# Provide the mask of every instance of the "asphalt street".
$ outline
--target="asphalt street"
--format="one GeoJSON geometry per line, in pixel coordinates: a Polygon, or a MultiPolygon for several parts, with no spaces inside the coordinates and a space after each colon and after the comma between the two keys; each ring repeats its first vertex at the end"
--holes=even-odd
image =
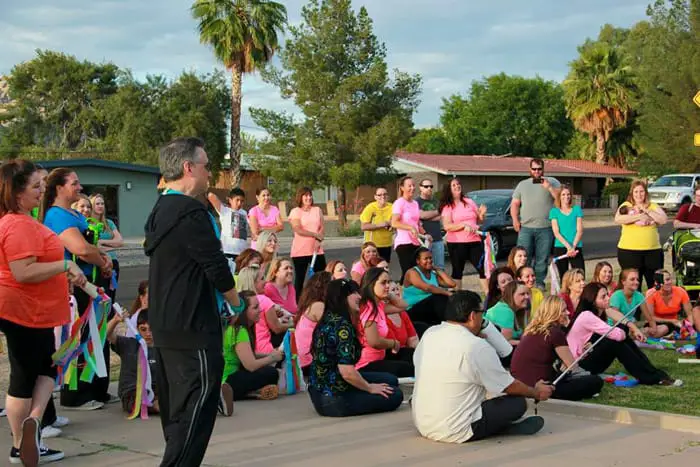
{"type": "MultiPolygon", "coordinates": [[[[583,251],[586,259],[616,257],[616,246],[619,239],[619,226],[593,228],[585,230],[583,251]]],[[[138,283],[148,277],[148,266],[122,267],[117,296],[117,300],[123,305],[128,305],[135,299],[138,283]]],[[[359,248],[347,248],[327,249],[326,254],[327,259],[339,259],[349,266],[358,259],[359,248]]],[[[672,231],[672,226],[668,224],[660,229],[661,243],[665,242],[672,231]]],[[[392,277],[401,276],[397,258],[393,255],[391,265],[392,277]]],[[[474,272],[468,265],[464,274],[469,274],[474,272]]]]}

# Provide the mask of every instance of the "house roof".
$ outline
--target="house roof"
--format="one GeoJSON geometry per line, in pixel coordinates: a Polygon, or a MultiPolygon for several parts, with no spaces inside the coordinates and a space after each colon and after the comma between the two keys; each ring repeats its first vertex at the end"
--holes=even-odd
{"type": "Polygon", "coordinates": [[[121,162],[97,159],[58,159],[60,160],[37,161],[35,162],[47,170],[63,167],[68,168],[91,167],[103,168],[110,169],[151,174],[159,176],[160,172],[159,168],[155,167],[121,162]]]}
{"type": "MultiPolygon", "coordinates": [[[[438,155],[398,152],[395,157],[400,162],[430,171],[446,175],[470,175],[474,174],[485,175],[529,175],[529,165],[531,158],[527,157],[513,157],[478,155],[438,155]]],[[[559,159],[545,159],[545,170],[547,175],[556,176],[605,178],[610,177],[628,178],[637,176],[636,172],[620,168],[599,164],[592,161],[559,159]]]]}

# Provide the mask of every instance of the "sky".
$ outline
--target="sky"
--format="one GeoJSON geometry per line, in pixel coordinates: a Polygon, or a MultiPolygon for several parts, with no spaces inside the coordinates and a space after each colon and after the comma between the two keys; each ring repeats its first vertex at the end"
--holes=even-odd
{"type": "MultiPolygon", "coordinates": [[[[576,47],[589,37],[596,37],[603,23],[627,28],[645,17],[646,6],[653,0],[353,0],[353,7],[365,6],[374,22],[375,33],[388,49],[387,60],[390,67],[421,75],[423,79],[421,104],[413,120],[417,127],[438,126],[442,99],[456,93],[466,93],[472,81],[501,72],[529,77],[540,76],[545,79],[560,81],[566,76],[569,62],[577,57],[576,47]]],[[[207,73],[219,68],[209,48],[199,43],[195,22],[189,14],[190,0],[26,0],[20,1],[0,0],[3,5],[0,23],[3,39],[0,49],[0,75],[9,73],[14,65],[32,58],[36,49],[52,49],[96,62],[110,61],[121,67],[131,69],[136,77],[142,78],[149,74],[163,74],[174,79],[183,69],[207,73]]],[[[278,91],[254,75],[244,77],[242,130],[260,136],[247,111],[249,106],[297,112],[292,102],[280,98],[278,91]]],[[[303,0],[279,0],[287,6],[290,24],[299,23],[303,0]]]]}

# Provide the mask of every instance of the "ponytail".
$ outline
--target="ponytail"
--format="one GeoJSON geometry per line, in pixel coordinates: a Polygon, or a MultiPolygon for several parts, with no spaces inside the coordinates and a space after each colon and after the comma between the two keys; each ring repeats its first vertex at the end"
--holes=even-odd
{"type": "Polygon", "coordinates": [[[46,187],[40,208],[39,220],[43,223],[46,214],[49,209],[55,202],[57,195],[57,190],[58,186],[64,186],[68,175],[75,172],[73,170],[66,168],[57,168],[52,171],[49,174],[46,181],[46,187]]]}

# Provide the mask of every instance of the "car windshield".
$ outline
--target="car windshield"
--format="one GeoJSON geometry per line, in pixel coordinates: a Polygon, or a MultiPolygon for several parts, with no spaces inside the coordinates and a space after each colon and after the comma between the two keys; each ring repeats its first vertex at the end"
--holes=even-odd
{"type": "Polygon", "coordinates": [[[501,195],[487,194],[474,194],[470,193],[469,196],[477,205],[485,204],[488,210],[488,213],[493,214],[497,211],[504,210],[512,198],[505,196],[501,195]]]}
{"type": "Polygon", "coordinates": [[[663,176],[656,181],[650,186],[655,187],[691,187],[693,182],[693,176],[663,176]]]}

